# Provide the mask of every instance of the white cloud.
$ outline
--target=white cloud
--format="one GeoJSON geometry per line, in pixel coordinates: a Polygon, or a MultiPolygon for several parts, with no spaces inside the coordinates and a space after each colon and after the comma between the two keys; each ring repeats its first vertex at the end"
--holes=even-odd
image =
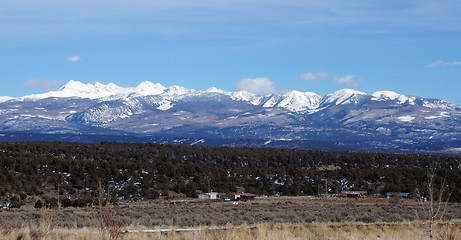
{"type": "Polygon", "coordinates": [[[446,62],[441,60],[438,60],[433,63],[426,65],[426,67],[431,67],[448,66],[452,66],[461,65],[461,62],[459,61],[446,62]]]}
{"type": "Polygon", "coordinates": [[[256,94],[264,95],[274,93],[276,92],[276,87],[275,89],[274,83],[267,78],[244,78],[235,83],[235,86],[237,90],[242,91],[242,90],[250,92],[256,94]]]}
{"type": "Polygon", "coordinates": [[[317,72],[316,75],[318,78],[325,78],[329,77],[330,74],[327,72],[317,72]]]}
{"type": "Polygon", "coordinates": [[[360,76],[351,75],[347,75],[342,77],[340,76],[336,76],[334,79],[335,82],[341,85],[346,85],[358,87],[359,86],[363,83],[365,82],[365,78],[360,76]]]}
{"type": "Polygon", "coordinates": [[[78,56],[70,56],[72,57],[68,57],[67,60],[67,61],[74,62],[80,61],[82,59],[78,56]]]}
{"type": "Polygon", "coordinates": [[[315,74],[311,73],[313,72],[307,72],[309,73],[305,73],[298,76],[298,80],[299,79],[307,81],[319,80],[320,79],[326,78],[330,75],[329,74],[328,72],[318,72],[315,74]]]}
{"type": "Polygon", "coordinates": [[[23,83],[22,86],[23,87],[29,89],[38,89],[47,91],[52,90],[54,90],[64,85],[66,83],[65,82],[61,80],[43,79],[37,79],[33,78],[35,79],[30,79],[23,83]]]}

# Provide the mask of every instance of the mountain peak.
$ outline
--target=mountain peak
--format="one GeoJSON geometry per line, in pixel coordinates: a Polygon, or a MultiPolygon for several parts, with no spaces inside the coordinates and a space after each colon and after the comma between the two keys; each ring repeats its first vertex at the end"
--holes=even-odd
{"type": "Polygon", "coordinates": [[[330,94],[326,95],[322,101],[322,104],[329,104],[333,103],[337,105],[348,104],[352,104],[350,103],[356,104],[363,98],[370,95],[363,92],[351,89],[342,89],[330,94]]]}
{"type": "Polygon", "coordinates": [[[318,108],[319,106],[320,101],[322,98],[321,96],[315,93],[309,92],[302,92],[300,91],[294,90],[283,94],[283,98],[276,106],[288,109],[291,111],[299,112],[318,108]]]}
{"type": "Polygon", "coordinates": [[[210,88],[206,90],[206,92],[213,93],[225,93],[224,91],[215,87],[210,87],[210,88]]]}
{"type": "Polygon", "coordinates": [[[56,91],[63,91],[67,89],[80,89],[85,88],[88,86],[80,81],[70,80],[63,86],[59,89],[56,91]]]}
{"type": "Polygon", "coordinates": [[[82,98],[97,99],[111,96],[123,94],[125,88],[120,87],[112,83],[107,84],[103,84],[99,82],[85,84],[79,81],[71,80],[62,87],[56,91],[52,91],[45,93],[41,94],[37,94],[25,96],[18,99],[24,99],[35,100],[47,98],[51,97],[66,98],[73,98],[71,97],[82,98]]]}
{"type": "Polygon", "coordinates": [[[172,86],[166,89],[165,90],[165,94],[170,95],[183,95],[189,93],[194,92],[196,91],[192,89],[188,89],[184,87],[178,86],[174,85],[176,86],[172,86]]]}
{"type": "Polygon", "coordinates": [[[406,96],[392,91],[379,91],[372,94],[372,96],[373,96],[371,100],[380,101],[395,100],[397,99],[399,103],[403,103],[407,101],[410,98],[406,96]]]}
{"type": "Polygon", "coordinates": [[[149,95],[157,95],[163,93],[166,89],[167,88],[158,83],[154,84],[154,83],[147,81],[145,81],[141,83],[135,88],[135,92],[140,95],[144,96],[149,95]]]}
{"type": "Polygon", "coordinates": [[[351,95],[368,95],[368,94],[357,90],[351,89],[341,89],[337,91],[332,94],[340,96],[351,95]]]}

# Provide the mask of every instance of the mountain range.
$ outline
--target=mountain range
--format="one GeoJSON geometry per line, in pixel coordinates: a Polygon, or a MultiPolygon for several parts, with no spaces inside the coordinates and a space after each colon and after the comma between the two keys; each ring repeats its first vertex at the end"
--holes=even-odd
{"type": "Polygon", "coordinates": [[[87,84],[71,80],[59,90],[15,98],[9,97],[0,97],[0,140],[14,141],[33,140],[89,142],[108,141],[124,141],[241,146],[276,147],[331,150],[406,152],[417,153],[461,154],[461,107],[442,100],[403,95],[389,91],[381,91],[370,94],[350,89],[343,89],[324,96],[311,92],[289,91],[283,93],[266,95],[258,95],[243,91],[235,92],[226,92],[213,87],[205,91],[200,91],[177,86],[166,87],[146,81],[135,87],[121,87],[112,83],[108,84],[95,83],[87,84]]]}

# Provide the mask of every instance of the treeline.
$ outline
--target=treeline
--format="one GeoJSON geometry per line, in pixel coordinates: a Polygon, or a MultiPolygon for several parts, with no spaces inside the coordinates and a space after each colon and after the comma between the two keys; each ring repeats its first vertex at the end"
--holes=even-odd
{"type": "Polygon", "coordinates": [[[59,194],[79,198],[114,197],[134,200],[139,199],[154,199],[172,192],[194,197],[200,192],[216,191],[221,192],[232,192],[242,188],[249,192],[268,195],[314,195],[320,193],[338,193],[344,190],[365,190],[370,193],[383,194],[387,192],[413,192],[417,187],[423,189],[428,169],[434,169],[438,176],[447,180],[451,201],[461,202],[461,157],[372,153],[328,152],[291,149],[214,147],[175,145],[111,143],[89,144],[58,142],[0,142],[0,196],[24,193],[28,195],[38,195],[59,190],[59,194]]]}

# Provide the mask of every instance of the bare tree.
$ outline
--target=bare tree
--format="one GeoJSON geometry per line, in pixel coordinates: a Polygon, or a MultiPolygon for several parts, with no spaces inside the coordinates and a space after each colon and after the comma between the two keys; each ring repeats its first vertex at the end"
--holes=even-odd
{"type": "Polygon", "coordinates": [[[433,229],[435,221],[440,220],[444,217],[446,210],[449,198],[449,196],[444,199],[444,194],[447,189],[447,185],[445,179],[441,178],[440,181],[440,185],[436,184],[435,180],[436,176],[434,169],[430,169],[427,174],[427,182],[425,188],[422,193],[417,187],[415,190],[415,195],[417,199],[418,203],[418,208],[415,210],[417,218],[423,221],[429,221],[429,235],[430,239],[433,239],[433,229]]]}

